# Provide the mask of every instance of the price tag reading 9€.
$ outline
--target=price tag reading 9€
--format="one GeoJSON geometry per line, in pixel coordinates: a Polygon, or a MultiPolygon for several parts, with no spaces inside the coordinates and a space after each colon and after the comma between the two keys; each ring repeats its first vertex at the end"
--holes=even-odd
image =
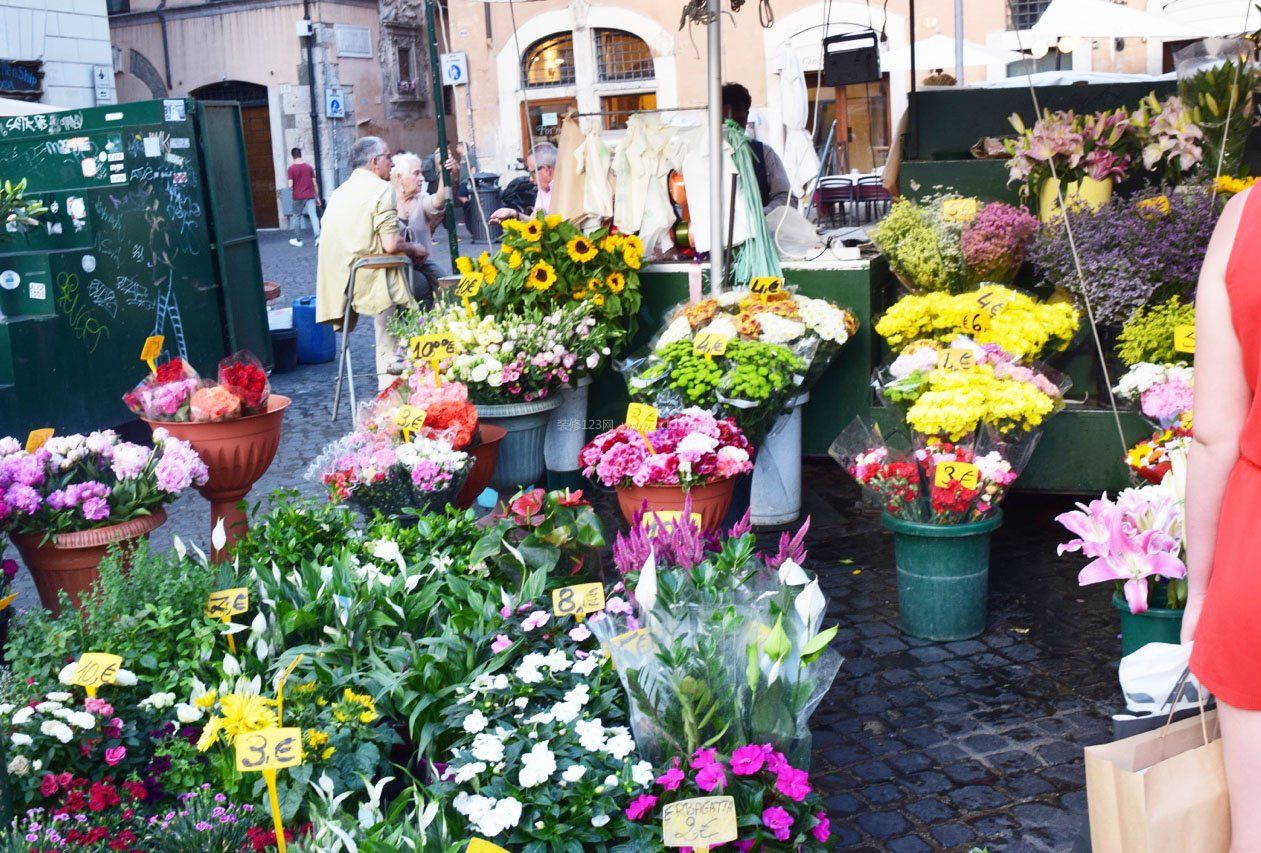
{"type": "Polygon", "coordinates": [[[710,332],[702,332],[695,337],[693,343],[693,353],[710,359],[714,356],[724,355],[727,349],[728,338],[721,334],[710,332]]]}
{"type": "Polygon", "coordinates": [[[965,489],[975,489],[979,486],[980,474],[979,469],[974,464],[963,462],[943,462],[937,464],[934,474],[934,486],[941,488],[947,488],[951,482],[959,482],[965,489]]]}
{"type": "Polygon", "coordinates": [[[659,413],[656,407],[647,404],[635,403],[629,403],[627,411],[626,424],[633,429],[642,434],[653,432],[657,427],[659,413]]]}
{"type": "Polygon", "coordinates": [[[1188,324],[1184,325],[1176,325],[1174,331],[1174,348],[1177,352],[1190,354],[1194,354],[1196,341],[1196,330],[1194,325],[1188,324]]]}
{"type": "Polygon", "coordinates": [[[255,772],[267,770],[276,770],[298,765],[303,762],[302,743],[302,729],[295,727],[278,728],[274,727],[238,735],[235,740],[235,757],[237,770],[243,772],[255,772]]]}
{"type": "Polygon", "coordinates": [[[694,798],[667,804],[663,811],[663,844],[667,847],[710,847],[736,840],[738,833],[737,817],[734,798],[730,796],[694,798]]]}
{"type": "Polygon", "coordinates": [[[590,583],[564,587],[553,591],[553,611],[555,616],[585,615],[603,610],[605,606],[605,597],[603,585],[599,583],[590,583]]]}
{"type": "Polygon", "coordinates": [[[82,654],[77,663],[72,681],[76,685],[94,689],[103,684],[113,684],[122,662],[122,657],[114,654],[89,652],[82,654]]]}
{"type": "Polygon", "coordinates": [[[941,369],[954,370],[962,370],[967,369],[975,365],[975,355],[972,350],[960,347],[954,347],[938,351],[937,367],[941,369]]]}
{"type": "Polygon", "coordinates": [[[249,608],[249,592],[247,588],[232,588],[211,592],[208,597],[204,614],[209,618],[226,621],[232,616],[247,612],[249,608]]]}
{"type": "Polygon", "coordinates": [[[960,326],[961,330],[966,334],[973,335],[986,331],[990,328],[990,324],[991,316],[988,310],[983,310],[979,311],[974,311],[964,314],[960,326]]]}

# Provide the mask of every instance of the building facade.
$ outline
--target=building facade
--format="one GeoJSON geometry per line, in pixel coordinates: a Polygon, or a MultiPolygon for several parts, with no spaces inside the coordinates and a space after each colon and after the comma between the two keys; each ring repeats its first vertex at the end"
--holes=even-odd
{"type": "Polygon", "coordinates": [[[115,85],[106,0],[61,0],[51,3],[41,0],[0,0],[0,96],[68,108],[80,108],[115,102],[115,85]]]}
{"type": "Polygon", "coordinates": [[[285,187],[290,148],[298,147],[313,164],[318,142],[320,185],[325,196],[349,175],[348,151],[356,138],[378,134],[394,148],[426,153],[434,149],[436,136],[422,8],[416,0],[233,0],[209,3],[192,0],[111,0],[109,27],[115,50],[120,102],[172,97],[239,101],[241,108],[258,227],[281,226],[281,189],[285,187]]]}

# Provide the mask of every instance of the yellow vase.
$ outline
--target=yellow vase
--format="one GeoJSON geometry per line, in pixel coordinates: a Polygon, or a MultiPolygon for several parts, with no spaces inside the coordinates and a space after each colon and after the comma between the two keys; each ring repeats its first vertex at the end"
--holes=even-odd
{"type": "MultiPolygon", "coordinates": [[[[1064,199],[1067,206],[1071,209],[1080,204],[1086,204],[1092,211],[1096,210],[1111,199],[1113,188],[1113,180],[1108,178],[1101,181],[1085,176],[1081,181],[1068,184],[1064,191],[1064,199]]],[[[1051,178],[1044,183],[1039,194],[1039,205],[1040,219],[1044,222],[1048,222],[1059,216],[1059,203],[1058,196],[1060,184],[1059,179],[1051,178]]]]}

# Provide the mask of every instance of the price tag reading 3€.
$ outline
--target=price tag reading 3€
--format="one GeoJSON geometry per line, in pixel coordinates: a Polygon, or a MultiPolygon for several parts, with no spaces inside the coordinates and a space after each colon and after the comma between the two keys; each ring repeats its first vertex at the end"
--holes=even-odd
{"type": "Polygon", "coordinates": [[[248,588],[232,588],[211,592],[208,597],[204,614],[209,618],[227,621],[232,616],[247,612],[249,608],[249,593],[248,588]]]}
{"type": "Polygon", "coordinates": [[[710,847],[736,840],[738,833],[737,817],[734,798],[730,796],[694,798],[667,804],[663,811],[663,844],[667,847],[710,847]]]}
{"type": "Polygon", "coordinates": [[[959,482],[965,489],[975,489],[979,486],[980,473],[978,468],[974,464],[963,462],[942,462],[937,464],[934,474],[934,486],[941,488],[947,488],[951,482],[959,482]]]}
{"type": "Polygon", "coordinates": [[[423,426],[426,416],[425,410],[411,405],[403,405],[397,411],[394,419],[399,428],[405,442],[411,442],[414,432],[423,426]]]}
{"type": "Polygon", "coordinates": [[[302,729],[295,727],[278,728],[274,727],[238,735],[235,740],[236,770],[244,772],[255,772],[267,770],[276,770],[298,765],[303,762],[302,743],[302,729]]]}
{"type": "Polygon", "coordinates": [[[603,585],[599,583],[590,583],[564,587],[553,591],[553,610],[555,616],[581,616],[603,610],[605,606],[605,597],[603,585]]]}
{"type": "Polygon", "coordinates": [[[1174,348],[1176,352],[1191,354],[1195,354],[1196,334],[1195,325],[1187,324],[1185,325],[1176,325],[1174,331],[1174,348]]]}
{"type": "Polygon", "coordinates": [[[646,434],[656,430],[659,417],[659,413],[656,407],[647,404],[637,403],[630,403],[627,410],[626,423],[629,427],[642,434],[646,434]]]}

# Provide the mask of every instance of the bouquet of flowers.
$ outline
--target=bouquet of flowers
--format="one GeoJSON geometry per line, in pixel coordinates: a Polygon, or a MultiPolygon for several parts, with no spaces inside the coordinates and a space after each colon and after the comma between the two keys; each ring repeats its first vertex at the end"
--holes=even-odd
{"type": "Polygon", "coordinates": [[[196,371],[184,359],[172,358],[158,365],[156,371],[147,375],[130,391],[123,395],[123,401],[132,412],[147,419],[179,422],[192,421],[191,401],[194,394],[203,384],[196,371]]]}
{"type": "Polygon", "coordinates": [[[476,407],[469,402],[467,386],[458,382],[433,383],[431,374],[418,372],[407,379],[400,378],[378,394],[374,400],[361,405],[357,418],[358,429],[387,436],[396,443],[405,441],[405,435],[445,440],[456,450],[464,450],[474,443],[478,430],[479,420],[476,407]],[[403,405],[410,405],[424,416],[419,426],[412,422],[405,422],[405,415],[418,413],[403,411],[403,405]]]}
{"type": "Polygon", "coordinates": [[[1002,284],[1011,283],[1026,260],[1027,251],[1039,229],[1038,219],[1024,208],[993,201],[981,208],[974,219],[963,228],[960,241],[968,284],[975,285],[987,282],[1002,284]]]}
{"type": "Polygon", "coordinates": [[[217,383],[201,379],[191,365],[177,357],[162,363],[123,397],[124,402],[133,413],[150,420],[178,422],[219,422],[261,413],[267,410],[270,387],[266,372],[258,358],[249,351],[242,350],[222,360],[218,366],[217,383]]]}
{"type": "Polygon", "coordinates": [[[679,485],[686,489],[737,476],[752,470],[751,446],[733,419],[715,417],[702,409],[688,408],[674,415],[659,419],[656,429],[645,436],[624,424],[599,435],[580,451],[579,461],[584,467],[584,475],[610,488],[621,486],[679,485]]]}
{"type": "Polygon", "coordinates": [[[958,225],[944,220],[939,204],[919,204],[908,199],[895,201],[888,213],[871,232],[872,240],[888,259],[892,271],[909,290],[957,292],[965,288],[967,283],[958,225]]]}
{"type": "Polygon", "coordinates": [[[1117,354],[1127,366],[1133,367],[1143,363],[1160,364],[1174,364],[1183,361],[1185,355],[1176,349],[1176,333],[1179,326],[1195,326],[1195,308],[1193,303],[1184,303],[1177,295],[1162,303],[1141,307],[1125,322],[1118,338],[1117,354]]]}
{"type": "Polygon", "coordinates": [[[1123,179],[1129,174],[1138,144],[1130,118],[1126,110],[1119,109],[1082,116],[1070,111],[1045,111],[1030,129],[1016,113],[1009,119],[1018,136],[1006,143],[1011,158],[1007,161],[1010,183],[1021,182],[1021,197],[1037,196],[1045,182],[1052,178],[1052,171],[1065,187],[1086,177],[1101,181],[1112,178],[1123,179]]]}
{"type": "Polygon", "coordinates": [[[1132,473],[1143,481],[1153,484],[1161,483],[1171,470],[1173,459],[1177,454],[1185,454],[1189,452],[1193,433],[1189,410],[1175,425],[1154,431],[1151,438],[1139,442],[1127,451],[1126,463],[1132,473]]]}
{"type": "Polygon", "coordinates": [[[1190,119],[1202,129],[1204,158],[1213,172],[1234,173],[1239,170],[1254,114],[1254,93],[1258,84],[1258,69],[1253,57],[1255,44],[1247,39],[1205,39],[1182,48],[1174,55],[1180,100],[1190,112],[1190,119]]]}
{"type": "Polygon", "coordinates": [[[1148,362],[1139,362],[1123,375],[1113,390],[1120,398],[1133,402],[1137,401],[1143,414],[1164,428],[1168,428],[1181,421],[1184,415],[1191,411],[1193,400],[1194,369],[1183,362],[1172,364],[1155,364],[1148,362]]]}
{"type": "Polygon", "coordinates": [[[218,366],[218,379],[219,385],[238,399],[242,416],[264,413],[267,409],[270,387],[266,372],[257,356],[247,350],[241,350],[222,360],[218,366]]]}
{"type": "Polygon", "coordinates": [[[1192,120],[1192,113],[1178,96],[1171,96],[1162,101],[1158,100],[1153,92],[1141,100],[1138,108],[1131,116],[1131,123],[1137,134],[1144,169],[1158,174],[1167,183],[1176,184],[1184,174],[1195,168],[1203,159],[1203,130],[1192,120]]]}
{"type": "Polygon", "coordinates": [[[52,534],[95,528],[151,514],[158,508],[175,500],[185,489],[206,484],[209,470],[190,445],[159,428],[153,432],[154,448],[122,441],[114,431],[100,431],[86,435],[54,436],[34,452],[26,452],[15,438],[0,438],[0,530],[29,534],[52,534]]]}

